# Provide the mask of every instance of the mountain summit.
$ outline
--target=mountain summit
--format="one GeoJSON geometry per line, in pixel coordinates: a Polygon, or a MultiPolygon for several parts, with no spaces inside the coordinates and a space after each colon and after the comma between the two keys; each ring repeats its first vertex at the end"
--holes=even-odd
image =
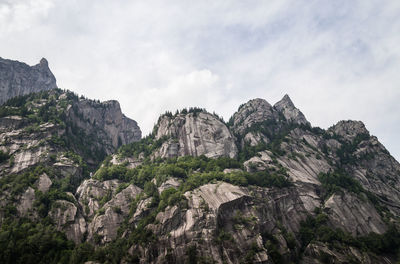
{"type": "Polygon", "coordinates": [[[295,107],[292,101],[289,96],[289,95],[286,94],[281,100],[274,105],[274,108],[281,112],[285,117],[288,120],[295,123],[299,124],[310,125],[301,111],[295,107]]]}
{"type": "Polygon", "coordinates": [[[55,77],[48,67],[48,61],[43,57],[38,64],[33,66],[29,66],[24,63],[0,58],[0,105],[9,99],[13,97],[46,90],[57,88],[55,77]]]}

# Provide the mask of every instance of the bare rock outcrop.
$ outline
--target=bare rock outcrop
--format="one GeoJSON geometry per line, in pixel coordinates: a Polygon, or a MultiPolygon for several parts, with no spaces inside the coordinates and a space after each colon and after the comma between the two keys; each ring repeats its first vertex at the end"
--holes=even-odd
{"type": "Polygon", "coordinates": [[[121,165],[123,164],[127,166],[125,167],[132,169],[142,164],[143,156],[144,155],[140,155],[138,158],[134,157],[124,157],[126,156],[121,157],[121,156],[117,154],[113,154],[111,159],[110,162],[115,165],[121,165]]]}
{"type": "Polygon", "coordinates": [[[323,204],[329,211],[330,220],[334,226],[340,227],[353,235],[353,236],[366,235],[371,232],[379,234],[383,234],[387,229],[386,225],[379,214],[371,203],[367,201],[363,201],[352,193],[344,192],[342,195],[338,194],[333,195],[323,204]]]}
{"type": "Polygon", "coordinates": [[[239,107],[238,111],[232,116],[233,124],[232,128],[234,132],[240,135],[244,135],[246,129],[250,128],[255,124],[267,121],[268,120],[274,120],[278,118],[278,114],[275,110],[267,101],[263,99],[258,98],[254,99],[239,107]]]}
{"type": "Polygon", "coordinates": [[[141,219],[149,214],[151,209],[150,206],[152,200],[152,196],[138,202],[136,210],[132,217],[129,221],[129,223],[135,225],[135,227],[140,220],[141,219]]]}
{"type": "Polygon", "coordinates": [[[288,95],[286,95],[272,107],[266,100],[257,98],[249,101],[245,104],[241,105],[236,113],[231,118],[229,123],[234,134],[238,136],[241,139],[239,143],[242,147],[246,144],[252,146],[256,146],[260,144],[266,144],[270,143],[274,135],[281,133],[281,130],[290,124],[310,126],[310,124],[300,110],[295,107],[288,95]]]}
{"type": "Polygon", "coordinates": [[[120,106],[117,101],[113,100],[103,102],[99,102],[83,99],[81,99],[72,105],[67,112],[68,120],[75,126],[81,129],[89,136],[97,138],[96,144],[101,144],[108,154],[110,154],[123,144],[127,144],[141,139],[141,131],[136,121],[129,118],[122,114],[120,106]]]}
{"type": "Polygon", "coordinates": [[[117,194],[101,208],[98,212],[94,217],[88,227],[88,240],[97,243],[106,243],[111,241],[117,237],[117,233],[118,229],[125,218],[129,215],[130,207],[131,203],[142,190],[138,187],[133,185],[129,185],[129,186],[117,194]]]}
{"type": "Polygon", "coordinates": [[[20,215],[23,216],[28,217],[26,216],[31,216],[32,214],[33,205],[35,200],[35,192],[33,188],[30,187],[29,186],[21,196],[19,202],[17,206],[17,210],[20,215]]]}
{"type": "Polygon", "coordinates": [[[352,152],[346,154],[346,160],[340,160],[340,156],[335,158],[341,162],[346,164],[347,169],[356,180],[367,190],[376,195],[379,199],[390,211],[396,215],[400,213],[400,164],[394,159],[383,145],[379,141],[375,136],[370,136],[369,132],[361,121],[353,121],[349,120],[340,122],[328,129],[328,133],[332,133],[339,136],[342,142],[336,150],[343,150],[342,146],[351,146],[352,152]]]}
{"type": "Polygon", "coordinates": [[[97,180],[92,179],[88,179],[83,182],[78,188],[76,192],[76,196],[80,204],[84,210],[84,214],[88,217],[94,216],[101,206],[100,201],[106,197],[110,197],[107,199],[111,199],[112,194],[113,194],[121,182],[117,180],[111,180],[102,182],[97,180]]]}
{"type": "Polygon", "coordinates": [[[65,232],[67,238],[73,241],[77,244],[81,242],[87,229],[86,226],[86,221],[82,215],[79,211],[77,206],[73,203],[69,201],[63,200],[58,200],[53,203],[52,208],[49,213],[49,215],[55,223],[58,230],[65,232]]]}
{"type": "Polygon", "coordinates": [[[39,179],[37,183],[37,186],[38,190],[44,193],[48,191],[52,184],[52,182],[51,180],[46,173],[42,173],[44,174],[40,175],[39,179]]]}
{"type": "Polygon", "coordinates": [[[274,108],[283,114],[287,121],[298,124],[310,125],[310,124],[306,119],[304,115],[300,110],[295,107],[292,101],[288,95],[286,94],[281,100],[274,105],[274,108]]]}
{"type": "Polygon", "coordinates": [[[167,116],[166,115],[160,118],[157,126],[158,128],[155,136],[157,140],[165,137],[169,138],[154,155],[164,158],[165,157],[172,157],[189,155],[194,156],[204,155],[208,157],[215,158],[224,156],[233,158],[237,156],[238,151],[235,142],[234,137],[224,123],[223,123],[215,116],[206,112],[197,113],[179,114],[175,117],[167,116]]]}
{"type": "Polygon", "coordinates": [[[181,182],[176,178],[170,178],[165,181],[166,182],[161,183],[159,187],[158,188],[159,193],[161,193],[165,190],[171,188],[177,189],[181,184],[181,182]]]}
{"type": "Polygon", "coordinates": [[[315,242],[309,244],[306,248],[302,260],[298,263],[305,264],[312,264],[335,263],[350,263],[377,264],[389,264],[394,263],[389,258],[370,255],[358,249],[353,247],[345,248],[341,250],[330,247],[320,242],[315,242]]]}
{"type": "Polygon", "coordinates": [[[255,245],[259,248],[252,258],[252,263],[271,263],[271,258],[268,251],[265,247],[268,238],[264,235],[269,232],[280,238],[283,249],[286,245],[286,241],[279,228],[278,222],[287,228],[287,232],[297,232],[301,222],[315,207],[320,205],[320,200],[313,190],[307,186],[300,188],[300,192],[293,188],[284,190],[239,187],[223,182],[219,182],[215,184],[207,184],[185,194],[188,204],[188,209],[183,209],[175,205],[158,214],[156,218],[157,224],[148,227],[159,237],[158,250],[158,257],[150,263],[162,263],[168,253],[168,248],[174,248],[172,257],[175,263],[187,263],[185,252],[189,244],[195,247],[199,257],[218,263],[240,263],[244,261],[247,252],[255,245]],[[300,197],[308,195],[315,198],[309,200],[305,199],[307,206],[300,197]]]}
{"type": "Polygon", "coordinates": [[[13,115],[15,116],[7,116],[0,118],[0,131],[3,132],[8,131],[17,130],[26,125],[29,123],[27,119],[27,118],[22,117],[13,115]]]}
{"type": "Polygon", "coordinates": [[[87,227],[87,240],[97,244],[109,242],[116,238],[118,229],[123,221],[128,215],[130,210],[130,205],[137,195],[143,191],[140,188],[131,184],[117,193],[117,189],[121,182],[117,180],[101,181],[90,179],[85,181],[77,188],[76,196],[82,209],[84,217],[89,220],[87,227]]]}
{"type": "Polygon", "coordinates": [[[340,121],[335,125],[329,128],[328,131],[340,136],[341,136],[348,140],[352,141],[357,135],[362,134],[368,134],[369,136],[369,133],[365,126],[363,122],[359,121],[347,120],[348,121],[341,120],[343,121],[340,121]]]}
{"type": "Polygon", "coordinates": [[[260,171],[269,169],[278,170],[281,168],[285,168],[290,179],[294,182],[310,183],[320,185],[318,178],[319,173],[325,173],[333,169],[333,167],[318,149],[323,139],[307,131],[297,128],[290,132],[286,137],[288,140],[296,144],[289,144],[286,142],[281,142],[280,147],[281,151],[285,153],[284,155],[276,155],[271,151],[267,150],[257,153],[257,155],[244,162],[244,165],[247,171],[251,171],[255,170],[260,171]]]}
{"type": "Polygon", "coordinates": [[[49,68],[47,60],[43,57],[38,65],[30,66],[24,63],[0,58],[0,105],[9,99],[13,97],[19,96],[35,92],[57,88],[56,80],[49,68]]]}

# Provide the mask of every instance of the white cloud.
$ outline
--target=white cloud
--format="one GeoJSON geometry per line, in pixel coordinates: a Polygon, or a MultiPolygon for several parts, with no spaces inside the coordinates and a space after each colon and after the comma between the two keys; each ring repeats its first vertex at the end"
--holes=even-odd
{"type": "Polygon", "coordinates": [[[42,56],[47,58],[60,86],[97,99],[118,99],[125,113],[138,121],[145,133],[150,131],[159,114],[165,111],[190,106],[198,106],[222,114],[227,120],[240,104],[254,97],[262,97],[273,103],[288,93],[313,124],[326,128],[341,119],[356,119],[363,120],[372,133],[379,137],[396,157],[400,159],[400,142],[396,139],[400,128],[400,90],[397,86],[400,80],[400,45],[400,2],[395,0],[377,1],[292,1],[125,1],[53,0],[23,0],[0,2],[0,56],[36,64],[42,56]]]}
{"type": "MultiPolygon", "coordinates": [[[[133,102],[140,113],[142,113],[142,127],[152,128],[159,115],[163,113],[167,110],[173,112],[178,109],[188,108],[194,106],[205,108],[211,111],[217,105],[223,102],[223,89],[219,89],[219,77],[205,68],[204,70],[196,70],[189,73],[177,76],[165,84],[165,87],[139,90],[137,97],[139,100],[133,102]]],[[[129,96],[125,101],[124,97],[120,99],[122,105],[129,105],[129,96]]]]}
{"type": "Polygon", "coordinates": [[[37,23],[40,23],[40,20],[44,17],[46,17],[49,11],[54,5],[54,1],[50,0],[5,0],[4,2],[0,2],[0,32],[5,33],[11,33],[26,30],[32,27],[37,23]]]}

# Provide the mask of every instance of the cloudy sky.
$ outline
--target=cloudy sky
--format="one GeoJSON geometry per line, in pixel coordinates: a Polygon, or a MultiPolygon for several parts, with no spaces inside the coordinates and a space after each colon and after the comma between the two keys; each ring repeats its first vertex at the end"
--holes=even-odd
{"type": "Polygon", "coordinates": [[[189,106],[203,107],[211,112],[215,111],[227,120],[241,104],[255,97],[263,98],[273,104],[287,93],[314,126],[326,128],[343,119],[362,120],[373,135],[377,136],[393,155],[400,160],[400,24],[400,0],[353,0],[317,1],[310,0],[226,1],[189,1],[67,0],[0,0],[0,57],[23,61],[31,65],[38,63],[41,57],[47,58],[60,88],[66,88],[90,98],[103,100],[114,99],[119,100],[124,113],[138,122],[145,134],[149,132],[161,113],[189,106]]]}

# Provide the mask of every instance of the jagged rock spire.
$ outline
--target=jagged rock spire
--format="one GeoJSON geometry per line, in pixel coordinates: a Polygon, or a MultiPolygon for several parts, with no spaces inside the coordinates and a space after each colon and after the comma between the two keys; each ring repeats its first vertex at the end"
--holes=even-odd
{"type": "Polygon", "coordinates": [[[274,108],[278,111],[282,113],[288,121],[293,122],[299,124],[309,125],[310,124],[306,119],[304,115],[300,110],[296,108],[289,96],[286,93],[283,98],[274,105],[274,108]]]}
{"type": "Polygon", "coordinates": [[[43,68],[47,68],[48,66],[48,61],[44,58],[43,57],[40,61],[39,65],[43,67],[43,68]]]}

